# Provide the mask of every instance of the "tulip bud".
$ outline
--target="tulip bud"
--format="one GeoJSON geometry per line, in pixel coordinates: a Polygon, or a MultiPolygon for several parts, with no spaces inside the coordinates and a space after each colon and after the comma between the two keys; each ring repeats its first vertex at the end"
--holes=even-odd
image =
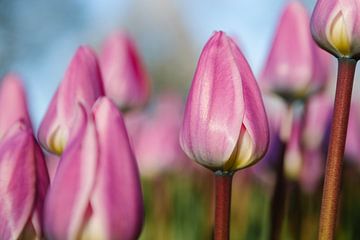
{"type": "Polygon", "coordinates": [[[95,104],[91,114],[87,117],[86,110],[82,107],[79,127],[70,138],[69,146],[64,152],[62,156],[46,201],[45,210],[45,229],[49,239],[120,239],[129,240],[137,238],[141,229],[143,218],[143,208],[140,181],[136,162],[130,146],[123,120],[115,105],[109,99],[101,98],[95,104]]]}
{"type": "Polygon", "coordinates": [[[303,154],[301,144],[301,138],[300,140],[302,130],[301,121],[299,118],[297,118],[293,120],[291,133],[286,148],[284,158],[284,171],[287,177],[291,179],[297,179],[300,173],[303,162],[303,154]]]}
{"type": "Polygon", "coordinates": [[[183,107],[183,103],[181,97],[174,94],[162,94],[156,101],[154,105],[152,105],[150,111],[133,113],[126,115],[126,125],[129,131],[130,136],[133,141],[133,146],[136,157],[138,161],[141,175],[148,177],[153,177],[165,171],[172,171],[180,169],[184,164],[186,157],[181,148],[179,142],[179,131],[181,124],[181,120],[183,107]]]}
{"type": "Polygon", "coordinates": [[[74,122],[79,102],[84,106],[86,110],[90,110],[90,109],[97,98],[103,95],[102,81],[96,56],[92,50],[88,47],[82,46],[77,51],[71,62],[63,80],[57,90],[51,102],[39,129],[38,136],[40,143],[49,151],[60,155],[63,151],[69,139],[70,129],[74,122]]]}
{"type": "Polygon", "coordinates": [[[42,229],[43,203],[49,182],[49,180],[43,155],[32,134],[32,132],[27,125],[20,121],[18,121],[6,132],[0,144],[0,235],[0,239],[42,239],[42,229]]]}
{"type": "Polygon", "coordinates": [[[349,127],[348,127],[346,143],[345,148],[345,155],[347,159],[354,163],[359,167],[360,167],[360,126],[360,108],[359,110],[360,105],[358,101],[353,101],[351,105],[351,107],[349,119],[349,127]]]}
{"type": "Polygon", "coordinates": [[[148,75],[145,70],[138,54],[134,43],[131,38],[121,33],[116,33],[106,40],[100,58],[100,63],[104,84],[105,94],[114,101],[121,110],[126,110],[144,105],[148,98],[149,94],[149,82],[148,75]]]}
{"type": "Polygon", "coordinates": [[[187,155],[202,165],[215,171],[231,172],[255,164],[265,153],[268,145],[269,137],[268,124],[261,95],[255,79],[249,65],[234,41],[222,32],[216,32],[210,39],[205,46],[200,57],[187,101],[182,128],[180,132],[180,144],[187,155]]]}
{"type": "Polygon", "coordinates": [[[359,59],[360,53],[360,3],[356,0],[318,0],[313,13],[311,21],[311,31],[314,39],[322,48],[339,58],[350,58],[359,59]]]}
{"type": "Polygon", "coordinates": [[[16,74],[10,73],[5,76],[2,81],[0,88],[0,108],[2,112],[0,119],[0,139],[11,126],[16,122],[20,120],[28,126],[31,127],[31,123],[27,107],[26,100],[25,92],[22,83],[20,79],[16,74]]]}
{"type": "Polygon", "coordinates": [[[270,91],[279,95],[288,101],[293,101],[299,99],[303,99],[323,88],[328,79],[328,73],[330,61],[330,56],[320,49],[316,45],[312,39],[310,31],[308,28],[309,22],[309,17],[305,7],[298,2],[291,1],[284,10],[279,22],[270,52],[260,79],[261,83],[265,90],[270,91]]]}

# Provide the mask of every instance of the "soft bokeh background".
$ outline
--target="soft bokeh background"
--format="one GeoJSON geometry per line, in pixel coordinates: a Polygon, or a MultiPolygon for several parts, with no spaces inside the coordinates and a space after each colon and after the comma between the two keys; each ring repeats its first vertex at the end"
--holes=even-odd
{"type": "MultiPolygon", "coordinates": [[[[126,30],[133,36],[152,76],[154,90],[165,88],[185,89],[189,86],[196,63],[202,47],[214,30],[223,30],[237,38],[255,73],[259,72],[264,61],[281,8],[288,1],[280,0],[273,1],[263,0],[240,1],[230,0],[219,1],[211,0],[66,0],[61,1],[35,0],[31,1],[17,0],[0,0],[0,76],[9,70],[18,72],[22,75],[26,85],[30,102],[30,110],[37,127],[56,88],[63,75],[68,64],[77,47],[81,44],[88,44],[99,50],[103,39],[114,30],[126,30]]],[[[311,0],[303,1],[311,9],[315,2],[311,0]]]]}
{"type": "MultiPolygon", "coordinates": [[[[134,38],[151,76],[152,84],[152,100],[156,102],[159,95],[166,90],[185,97],[202,47],[214,30],[223,30],[236,37],[255,74],[259,74],[266,58],[281,9],[288,0],[225,0],[221,1],[207,0],[66,0],[59,1],[49,0],[25,1],[21,0],[0,0],[0,76],[11,70],[22,75],[27,91],[30,109],[35,127],[37,128],[73,54],[80,44],[87,44],[99,51],[104,38],[114,31],[120,30],[126,31],[134,38]]],[[[181,159],[185,162],[176,172],[168,171],[164,173],[147,176],[143,175],[143,186],[146,210],[146,217],[142,239],[211,239],[213,215],[212,210],[212,180],[210,172],[204,169],[187,159],[181,159]]],[[[249,170],[239,172],[234,180],[233,195],[232,226],[232,239],[267,239],[269,226],[268,219],[270,199],[273,187],[273,178],[265,176],[254,179],[249,170]]],[[[289,188],[293,194],[289,194],[286,218],[283,233],[283,239],[316,239],[316,233],[321,195],[321,188],[310,195],[298,191],[299,186],[295,183],[290,183],[289,188]]],[[[339,231],[339,239],[359,239],[360,234],[356,227],[360,220],[360,191],[353,191],[354,187],[359,185],[359,171],[345,170],[345,189],[341,220],[343,224],[339,231]]],[[[311,10],[316,2],[312,0],[304,0],[303,3],[311,10]]],[[[165,133],[164,142],[168,140],[165,133]]]]}

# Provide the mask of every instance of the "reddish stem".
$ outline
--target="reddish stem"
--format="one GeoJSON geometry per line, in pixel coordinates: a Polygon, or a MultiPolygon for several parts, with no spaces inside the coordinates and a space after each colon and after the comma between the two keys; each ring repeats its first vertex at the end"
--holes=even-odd
{"type": "Polygon", "coordinates": [[[353,82],[356,65],[356,60],[342,58],[344,59],[339,59],[338,66],[338,77],[337,82],[333,116],[331,130],[326,167],[321,210],[318,240],[330,240],[334,239],[340,191],[341,187],[341,180],[343,160],[347,130],[349,115],[353,82]]]}
{"type": "Polygon", "coordinates": [[[232,178],[232,174],[226,175],[219,175],[215,174],[215,223],[214,236],[214,240],[228,240],[229,238],[230,219],[231,197],[232,178]]]}

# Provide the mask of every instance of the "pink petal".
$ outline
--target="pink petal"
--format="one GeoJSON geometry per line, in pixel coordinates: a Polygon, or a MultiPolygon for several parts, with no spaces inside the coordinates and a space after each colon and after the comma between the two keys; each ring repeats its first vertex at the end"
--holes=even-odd
{"type": "Polygon", "coordinates": [[[62,82],[61,83],[51,102],[46,114],[40,126],[38,134],[39,140],[46,149],[59,155],[62,153],[68,141],[71,127],[74,123],[74,117],[76,113],[78,103],[81,103],[88,112],[96,100],[96,99],[104,94],[100,72],[95,53],[88,47],[82,46],[77,51],[71,62],[62,82]]]}
{"type": "MultiPolygon", "coordinates": [[[[267,149],[269,141],[269,131],[268,120],[266,115],[261,93],[254,76],[248,63],[235,43],[230,39],[230,44],[235,58],[236,58],[239,71],[241,76],[242,84],[243,97],[245,109],[243,124],[252,141],[254,148],[253,152],[250,159],[248,161],[249,163],[254,164],[263,157],[267,149]]],[[[243,165],[240,167],[245,167],[248,165],[243,165]]],[[[239,141],[243,141],[240,138],[239,141]]]]}
{"type": "Polygon", "coordinates": [[[303,98],[322,88],[328,79],[326,74],[319,74],[322,72],[326,72],[327,66],[320,55],[318,48],[312,39],[309,27],[309,17],[307,11],[303,5],[296,1],[291,1],[285,8],[279,22],[266,64],[261,76],[262,83],[266,89],[276,93],[287,99],[298,98],[303,98]]]}
{"type": "Polygon", "coordinates": [[[135,114],[126,114],[125,122],[130,136],[133,141],[133,148],[138,162],[141,175],[149,177],[153,177],[165,171],[177,170],[186,164],[187,166],[187,159],[180,146],[179,141],[179,131],[181,124],[183,105],[181,97],[173,93],[167,93],[158,97],[155,102],[148,111],[135,114]]]}
{"type": "Polygon", "coordinates": [[[0,108],[2,112],[0,120],[0,139],[5,133],[13,124],[19,120],[21,120],[27,125],[31,128],[31,123],[27,107],[26,100],[25,91],[21,81],[20,77],[13,73],[10,73],[5,76],[2,81],[0,88],[0,108]]]}
{"type": "Polygon", "coordinates": [[[91,118],[87,120],[85,108],[81,107],[81,116],[78,120],[79,124],[79,128],[71,131],[75,134],[70,139],[69,146],[65,151],[62,156],[59,164],[45,203],[45,230],[48,238],[53,239],[77,239],[81,231],[83,226],[87,221],[85,216],[90,203],[90,197],[94,184],[98,159],[98,153],[96,133],[94,124],[91,118]]]}
{"type": "MultiPolygon", "coordinates": [[[[360,3],[356,0],[318,0],[313,12],[311,22],[311,31],[314,38],[319,45],[327,51],[338,57],[354,57],[358,59],[360,54],[360,29],[359,31],[360,23],[360,3]],[[350,51],[349,53],[345,53],[334,40],[331,34],[337,21],[341,21],[341,24],[344,29],[344,33],[347,39],[350,51]]],[[[340,37],[338,33],[336,37],[340,37]]]]}
{"type": "Polygon", "coordinates": [[[34,151],[36,171],[36,197],[33,215],[32,224],[38,236],[43,236],[43,228],[42,230],[43,218],[44,212],[43,211],[45,199],[48,189],[50,183],[49,176],[43,153],[40,147],[34,138],[33,139],[34,147],[34,151]]]}
{"type": "Polygon", "coordinates": [[[105,42],[103,48],[100,58],[101,67],[106,95],[114,101],[120,109],[127,109],[143,105],[147,101],[149,94],[149,78],[144,68],[134,43],[130,37],[122,33],[115,33],[108,38],[105,42]]]}
{"type": "Polygon", "coordinates": [[[100,98],[94,106],[93,112],[98,135],[100,152],[99,163],[97,170],[97,178],[91,202],[93,212],[102,224],[99,228],[102,228],[101,239],[122,239],[126,240],[137,239],[141,230],[143,219],[143,206],[140,179],[135,158],[129,143],[127,132],[122,118],[116,106],[107,98],[100,98]]]}
{"type": "Polygon", "coordinates": [[[33,138],[31,132],[23,123],[19,122],[14,124],[4,137],[0,145],[0,239],[18,239],[28,221],[30,220],[33,209],[36,192],[36,175],[33,138]]]}
{"type": "Polygon", "coordinates": [[[180,132],[180,143],[182,148],[189,157],[197,161],[204,166],[214,169],[222,168],[233,152],[238,140],[245,108],[244,104],[242,80],[236,58],[234,55],[230,40],[223,32],[216,32],[210,39],[205,46],[200,57],[187,101],[182,128],[180,132]]]}

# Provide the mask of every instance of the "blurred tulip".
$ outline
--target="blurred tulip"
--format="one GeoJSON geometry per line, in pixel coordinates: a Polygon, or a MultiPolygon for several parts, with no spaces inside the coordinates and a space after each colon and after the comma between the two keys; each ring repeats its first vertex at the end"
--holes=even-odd
{"type": "Polygon", "coordinates": [[[50,239],[136,239],[140,232],[143,219],[143,210],[141,188],[136,162],[130,146],[123,120],[115,105],[106,98],[101,98],[95,103],[91,115],[87,117],[84,108],[82,112],[81,123],[78,129],[70,139],[69,146],[63,153],[45,204],[45,227],[47,235],[50,239]]]}
{"type": "Polygon", "coordinates": [[[303,161],[303,155],[301,143],[301,134],[302,130],[301,119],[297,118],[295,118],[292,125],[292,129],[289,141],[287,143],[284,158],[284,171],[286,176],[291,179],[297,179],[300,173],[303,161]]]}
{"type": "Polygon", "coordinates": [[[360,109],[360,105],[358,101],[353,101],[351,107],[349,121],[349,125],[347,133],[347,138],[345,148],[345,155],[348,160],[355,164],[360,168],[360,109]]]}
{"type": "MultiPolygon", "coordinates": [[[[279,97],[275,95],[270,95],[266,94],[264,97],[264,103],[268,118],[269,130],[269,145],[268,150],[264,156],[262,161],[253,167],[253,171],[258,178],[262,179],[265,184],[268,184],[272,182],[272,173],[276,165],[280,162],[280,158],[282,158],[281,147],[282,149],[283,141],[281,135],[281,131],[285,135],[284,131],[291,131],[287,129],[286,130],[283,128],[291,128],[291,126],[285,126],[285,120],[289,120],[290,125],[292,121],[292,115],[284,101],[279,97]]],[[[290,135],[290,132],[285,134],[290,135]]]]}
{"type": "Polygon", "coordinates": [[[327,148],[328,134],[331,120],[332,106],[332,99],[326,94],[322,94],[313,97],[308,103],[305,110],[304,127],[302,131],[303,164],[300,173],[300,183],[303,191],[310,193],[316,190],[322,177],[326,158],[326,153],[325,149],[327,148]]]}
{"type": "Polygon", "coordinates": [[[335,56],[339,58],[350,58],[359,59],[360,53],[360,3],[356,0],[318,0],[313,13],[311,21],[311,31],[314,38],[321,47],[335,56]]]}
{"type": "Polygon", "coordinates": [[[319,149],[323,143],[325,137],[330,123],[332,110],[333,101],[332,98],[325,93],[314,96],[307,104],[305,110],[304,127],[302,135],[303,141],[304,146],[308,149],[319,149]]]}
{"type": "Polygon", "coordinates": [[[222,32],[216,32],[207,43],[201,54],[188,98],[182,128],[180,132],[180,144],[187,155],[202,165],[215,171],[218,170],[231,172],[255,164],[265,153],[268,145],[269,137],[268,123],[259,89],[250,67],[234,41],[222,32]]]}
{"type": "Polygon", "coordinates": [[[103,95],[103,90],[101,77],[96,55],[94,53],[89,47],[82,46],[79,47],[68,68],[64,78],[53,97],[39,129],[38,136],[40,143],[49,151],[59,155],[62,153],[68,141],[69,135],[69,130],[74,123],[74,119],[76,115],[77,104],[80,103],[88,110],[90,109],[97,98],[103,95]]]}
{"type": "Polygon", "coordinates": [[[126,124],[129,130],[130,137],[133,141],[133,146],[139,165],[141,175],[149,177],[153,177],[165,171],[175,170],[181,168],[184,164],[186,157],[181,149],[179,142],[179,130],[180,130],[183,105],[181,97],[174,94],[162,94],[156,101],[153,107],[150,111],[130,114],[126,116],[126,124]]]}
{"type": "Polygon", "coordinates": [[[13,125],[6,133],[0,144],[0,239],[42,239],[42,228],[43,204],[46,192],[49,184],[49,180],[43,155],[33,136],[30,128],[21,121],[17,121],[13,125]]]}
{"type": "Polygon", "coordinates": [[[303,99],[324,87],[328,79],[328,73],[330,62],[330,56],[316,46],[312,39],[311,34],[308,28],[309,22],[309,16],[304,6],[295,1],[291,1],[285,8],[279,23],[268,58],[260,79],[261,83],[265,90],[273,92],[281,96],[286,100],[290,102],[299,99],[303,99]]]}
{"type": "Polygon", "coordinates": [[[149,81],[148,76],[142,63],[133,41],[130,37],[123,33],[115,33],[106,40],[100,58],[100,62],[106,96],[112,99],[117,105],[123,111],[144,105],[148,98],[149,94],[149,81]]]}
{"type": "Polygon", "coordinates": [[[13,73],[10,73],[5,76],[2,81],[0,88],[0,108],[2,112],[0,119],[0,140],[4,136],[5,132],[16,122],[19,120],[23,121],[27,126],[31,127],[31,123],[26,103],[26,98],[25,93],[20,77],[13,73]]]}

